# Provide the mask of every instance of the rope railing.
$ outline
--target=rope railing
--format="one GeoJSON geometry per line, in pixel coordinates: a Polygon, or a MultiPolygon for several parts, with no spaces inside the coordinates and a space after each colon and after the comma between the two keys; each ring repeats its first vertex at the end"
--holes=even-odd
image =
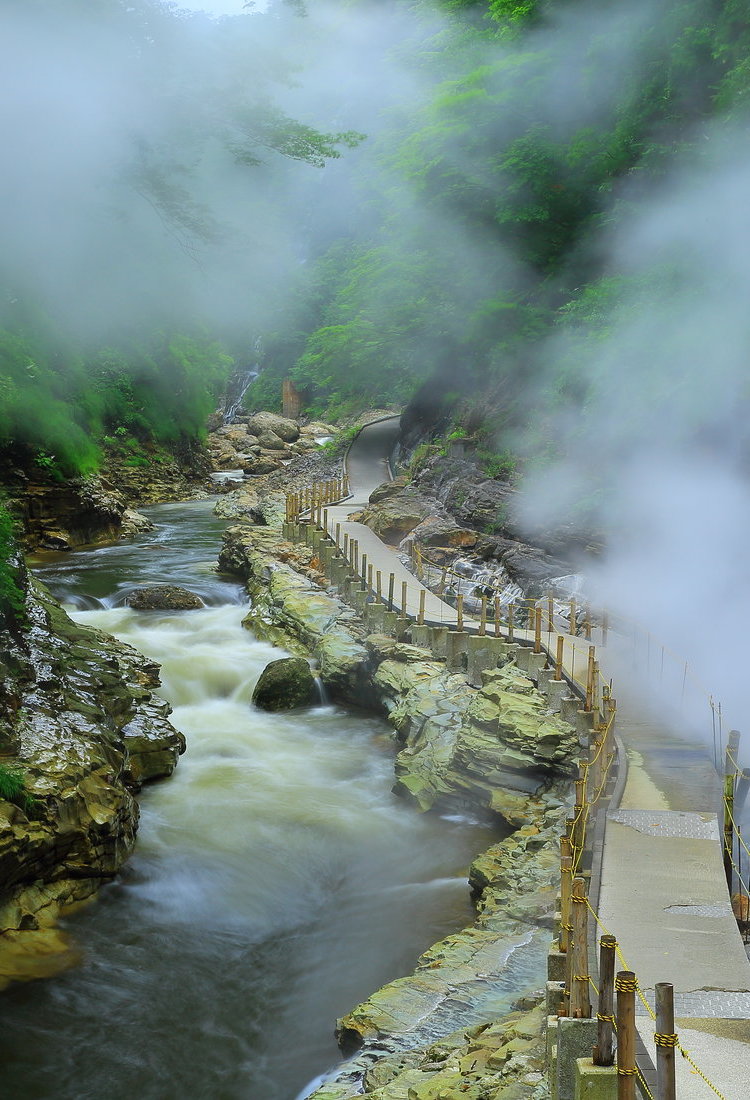
{"type": "MultiPolygon", "coordinates": [[[[604,612],[596,619],[584,604],[583,613],[575,601],[569,601],[565,618],[556,612],[554,598],[521,599],[516,596],[503,600],[503,590],[489,588],[475,604],[476,614],[465,614],[464,594],[457,585],[454,613],[447,622],[454,633],[492,634],[509,642],[522,643],[544,657],[556,683],[567,682],[583,702],[583,712],[590,716],[591,737],[580,762],[575,787],[575,803],[560,841],[561,861],[560,917],[558,943],[566,963],[560,1014],[586,1018],[591,1014],[589,987],[599,999],[598,1021],[618,1034],[621,1027],[619,1001],[624,997],[624,1019],[632,1015],[631,1044],[617,1040],[618,1100],[634,1100],[636,1080],[648,1100],[656,1099],[634,1057],[634,1010],[627,1009],[627,998],[638,996],[650,1017],[657,1023],[655,1038],[657,1069],[661,1073],[676,1049],[717,1097],[726,1100],[720,1090],[697,1065],[670,1026],[662,1026],[613,937],[586,896],[585,876],[592,849],[593,824],[606,802],[617,755],[614,733],[616,706],[611,683],[602,676],[591,639],[595,624],[600,627],[604,645],[609,632],[620,625],[604,612]],[[614,942],[614,949],[623,966],[617,980],[618,1013],[615,1018],[605,989],[598,989],[590,971],[588,951],[588,917],[614,942]]],[[[382,571],[374,568],[356,539],[343,532],[339,522],[331,530],[326,506],[349,495],[346,477],[318,484],[287,497],[287,523],[298,523],[307,514],[306,527],[314,527],[320,539],[329,541],[331,552],[349,567],[348,578],[367,602],[373,601],[418,626],[433,625],[426,616],[425,587],[420,583],[417,599],[409,600],[407,581],[402,581],[398,592],[394,571],[388,575],[387,591],[382,571]]],[[[725,787],[725,820],[750,864],[750,850],[734,818],[733,799],[738,778],[750,789],[750,771],[742,771],[736,761],[736,746],[727,745],[727,773],[732,779],[731,792],[725,787]]],[[[418,581],[425,576],[425,566],[441,570],[436,593],[443,600],[450,576],[467,583],[467,578],[429,560],[418,547],[412,550],[411,563],[418,581]]],[[[725,863],[737,877],[746,897],[750,897],[747,880],[742,874],[742,860],[731,847],[725,863]]],[[[683,697],[689,670],[686,661],[680,670],[683,697]]],[[[663,675],[668,649],[656,650],[663,675]]],[[[606,1033],[596,1048],[607,1055],[606,1033]]],[[[659,1089],[658,1100],[675,1095],[659,1089]]],[[[717,705],[709,695],[713,712],[717,705]]]]}

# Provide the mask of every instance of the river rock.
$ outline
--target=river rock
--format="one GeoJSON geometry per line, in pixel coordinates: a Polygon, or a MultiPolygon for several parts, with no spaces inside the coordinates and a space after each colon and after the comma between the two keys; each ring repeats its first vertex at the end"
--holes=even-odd
{"type": "Polygon", "coordinates": [[[135,589],[126,596],[126,604],[136,610],[190,610],[205,607],[203,600],[194,593],[179,586],[173,585],[156,585],[135,589]]]}
{"type": "Polygon", "coordinates": [[[277,458],[273,458],[268,455],[261,454],[250,463],[243,467],[245,473],[251,476],[256,476],[268,474],[280,469],[281,463],[277,458]]]}
{"type": "Polygon", "coordinates": [[[296,422],[273,413],[267,412],[258,412],[251,417],[246,424],[248,432],[260,438],[264,432],[271,432],[286,443],[294,443],[300,438],[300,430],[296,422]]]}
{"type": "Polygon", "coordinates": [[[131,509],[126,509],[123,514],[120,536],[129,537],[154,530],[155,526],[147,517],[136,511],[131,509]]]}
{"type": "Polygon", "coordinates": [[[0,987],[15,979],[54,973],[77,958],[64,937],[53,931],[60,912],[94,894],[103,883],[115,875],[133,848],[139,815],[134,793],[144,779],[169,774],[185,745],[184,738],[167,722],[168,706],[152,694],[159,681],[155,665],[113,638],[73,622],[42,587],[29,580],[26,604],[27,621],[21,632],[8,632],[3,654],[3,675],[0,684],[0,726],[11,731],[18,750],[12,762],[24,772],[29,803],[23,807],[0,801],[0,969],[0,987]]]}
{"type": "Polygon", "coordinates": [[[252,703],[261,709],[269,711],[279,711],[311,706],[318,701],[318,690],[308,662],[304,658],[290,657],[274,661],[267,665],[261,674],[252,695],[252,703]]]}
{"type": "Polygon", "coordinates": [[[258,439],[260,447],[266,450],[277,451],[287,451],[287,445],[281,437],[272,431],[264,431],[259,434],[258,439]]]}

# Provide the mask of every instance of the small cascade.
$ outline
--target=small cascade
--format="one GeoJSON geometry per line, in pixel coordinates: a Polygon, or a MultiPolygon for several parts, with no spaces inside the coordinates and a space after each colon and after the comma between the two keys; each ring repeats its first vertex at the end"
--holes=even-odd
{"type": "Polygon", "coordinates": [[[250,385],[258,376],[259,370],[256,363],[256,367],[240,372],[233,377],[228,388],[227,402],[223,418],[223,425],[228,425],[233,422],[241,406],[243,397],[250,385]]]}
{"type": "Polygon", "coordinates": [[[320,676],[315,675],[314,680],[318,696],[318,706],[326,706],[330,704],[330,700],[324,684],[320,676]]]}
{"type": "Polygon", "coordinates": [[[258,376],[261,370],[264,352],[262,339],[259,335],[253,345],[252,358],[254,365],[236,372],[230,380],[227,390],[223,420],[224,426],[232,424],[241,407],[243,397],[251,384],[258,376]]]}

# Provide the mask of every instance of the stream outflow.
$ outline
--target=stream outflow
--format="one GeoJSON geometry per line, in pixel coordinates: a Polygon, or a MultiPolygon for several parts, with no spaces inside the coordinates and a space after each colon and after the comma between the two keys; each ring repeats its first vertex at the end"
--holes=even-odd
{"type": "Polygon", "coordinates": [[[393,746],[386,723],[326,706],[292,714],[267,714],[251,707],[252,688],[266,663],[284,654],[242,629],[244,595],[240,586],[213,572],[222,524],[212,516],[210,502],[162,506],[148,512],[158,529],[129,544],[48,558],[37,570],[59,598],[77,607],[76,619],[113,633],[162,664],[162,693],[174,706],[173,722],[187,737],[188,749],[173,777],[142,792],[139,846],[117,882],[105,888],[94,905],[68,920],[68,929],[84,950],[81,965],[58,978],[8,990],[0,1035],[4,1095],[19,1100],[184,1100],[292,1100],[306,1083],[339,1060],[333,1037],[334,1020],[389,979],[411,969],[420,950],[471,919],[465,872],[471,856],[493,840],[488,830],[472,823],[421,815],[391,794],[393,746]],[[202,595],[208,607],[191,612],[135,612],[123,604],[128,589],[152,583],[179,583],[202,595]]]}

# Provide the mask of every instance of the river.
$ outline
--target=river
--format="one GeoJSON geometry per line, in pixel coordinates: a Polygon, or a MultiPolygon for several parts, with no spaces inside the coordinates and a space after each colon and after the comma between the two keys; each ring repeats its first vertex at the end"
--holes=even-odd
{"type": "Polygon", "coordinates": [[[212,570],[224,525],[213,516],[210,501],[150,509],[157,530],[117,546],[48,557],[36,563],[36,571],[61,599],[76,605],[75,618],[117,635],[162,664],[162,693],[174,706],[173,721],[187,736],[188,748],[173,777],[143,790],[138,848],[118,880],[102,890],[97,901],[65,924],[83,950],[82,964],[55,979],[14,987],[3,995],[1,1095],[18,1100],[235,1100],[293,1100],[311,1079],[338,1062],[333,1030],[335,1019],[386,981],[411,969],[420,950],[471,919],[465,872],[472,856],[495,838],[476,822],[421,815],[391,794],[393,743],[385,722],[328,705],[293,714],[267,714],[251,707],[252,688],[266,662],[284,655],[241,627],[246,602],[242,587],[212,570]],[[150,583],[179,583],[202,595],[208,606],[190,613],[135,612],[122,604],[128,589],[150,583]]]}

